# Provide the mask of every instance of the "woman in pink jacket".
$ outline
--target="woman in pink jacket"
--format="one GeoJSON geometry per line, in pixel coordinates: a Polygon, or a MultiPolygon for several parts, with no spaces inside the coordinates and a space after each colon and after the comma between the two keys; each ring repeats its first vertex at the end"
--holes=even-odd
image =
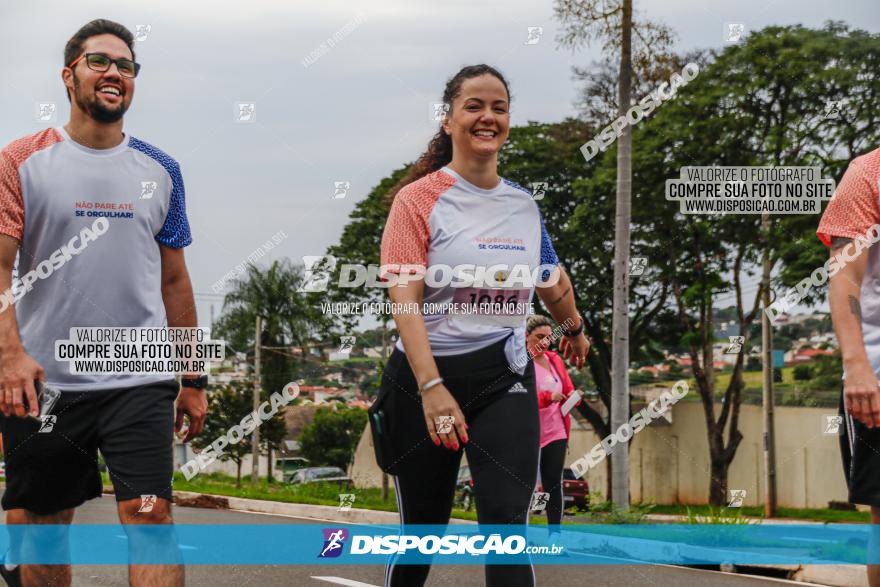
{"type": "Polygon", "coordinates": [[[562,516],[563,492],[562,474],[570,429],[570,415],[562,415],[561,406],[575,388],[562,360],[555,352],[547,350],[552,341],[552,328],[550,320],[542,315],[531,315],[528,319],[526,328],[527,346],[533,357],[534,361],[540,420],[540,475],[543,491],[549,493],[549,502],[546,508],[550,531],[558,531],[562,516]]]}

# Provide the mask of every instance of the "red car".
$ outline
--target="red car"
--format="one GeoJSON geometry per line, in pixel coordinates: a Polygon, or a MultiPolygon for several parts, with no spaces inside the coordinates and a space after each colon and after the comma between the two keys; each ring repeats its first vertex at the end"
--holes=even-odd
{"type": "MultiPolygon", "coordinates": [[[[581,478],[576,477],[570,468],[563,469],[563,509],[574,505],[580,510],[584,510],[588,509],[589,503],[589,486],[586,480],[581,478]]],[[[543,492],[542,485],[539,483],[536,491],[543,492]]]]}

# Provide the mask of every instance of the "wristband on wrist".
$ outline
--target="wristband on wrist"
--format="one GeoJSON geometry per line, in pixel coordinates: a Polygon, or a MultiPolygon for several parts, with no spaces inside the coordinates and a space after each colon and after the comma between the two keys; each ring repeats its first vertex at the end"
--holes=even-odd
{"type": "Polygon", "coordinates": [[[585,323],[583,316],[579,312],[577,315],[580,319],[580,323],[578,327],[572,330],[562,329],[562,334],[566,337],[574,337],[580,335],[584,331],[585,323]]]}
{"type": "Polygon", "coordinates": [[[438,377],[427,382],[422,386],[420,391],[423,393],[428,390],[440,384],[444,381],[442,377],[438,377]]]}
{"type": "Polygon", "coordinates": [[[184,387],[195,388],[193,389],[204,390],[207,386],[208,381],[208,377],[206,374],[202,374],[202,375],[196,378],[188,377],[181,377],[181,386],[184,387]]]}

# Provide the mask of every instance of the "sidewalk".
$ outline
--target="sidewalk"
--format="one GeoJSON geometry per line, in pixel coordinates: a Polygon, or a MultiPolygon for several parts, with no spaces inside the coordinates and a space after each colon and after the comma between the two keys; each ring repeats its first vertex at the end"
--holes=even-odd
{"type": "MultiPolygon", "coordinates": [[[[192,492],[174,491],[175,503],[183,507],[208,507],[278,515],[300,518],[357,524],[381,524],[396,527],[399,523],[399,514],[391,512],[352,508],[346,511],[339,511],[338,507],[304,504],[298,504],[202,494],[192,492]]],[[[866,565],[817,564],[799,565],[780,565],[761,565],[759,566],[792,572],[791,580],[811,584],[838,587],[867,587],[866,565]]],[[[669,523],[679,523],[687,520],[686,516],[663,514],[651,514],[646,517],[654,522],[669,523]]],[[[784,519],[761,520],[765,524],[811,524],[821,525],[825,523],[784,519]]],[[[585,538],[580,547],[588,548],[594,545],[595,539],[585,538]]],[[[471,521],[452,519],[450,524],[475,524],[471,521]]],[[[644,541],[633,541],[633,552],[637,552],[644,541]]],[[[682,545],[682,549],[700,548],[682,545]]]]}

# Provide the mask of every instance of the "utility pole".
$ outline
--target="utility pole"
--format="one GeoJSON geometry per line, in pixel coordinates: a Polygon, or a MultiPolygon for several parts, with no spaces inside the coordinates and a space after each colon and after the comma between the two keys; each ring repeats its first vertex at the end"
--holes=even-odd
{"type": "Polygon", "coordinates": [[[764,506],[765,518],[775,517],[777,506],[776,473],[774,419],[774,395],[772,337],[772,331],[769,317],[766,310],[771,304],[770,285],[771,262],[769,255],[769,245],[770,223],[769,214],[763,213],[761,226],[765,241],[763,253],[763,262],[762,281],[763,293],[762,297],[764,312],[762,312],[762,328],[763,400],[762,404],[764,429],[763,438],[764,472],[765,485],[764,506]]]}
{"type": "MultiPolygon", "coordinates": [[[[387,342],[388,332],[387,326],[388,322],[387,318],[385,318],[382,323],[382,348],[383,360],[387,366],[388,352],[388,346],[387,342]]],[[[388,474],[383,471],[382,474],[382,497],[383,503],[389,501],[389,483],[388,474]]]]}
{"type": "MultiPolygon", "coordinates": [[[[612,331],[613,343],[612,368],[612,389],[610,425],[612,434],[629,420],[629,315],[628,317],[632,172],[632,135],[630,126],[626,125],[618,141],[615,236],[613,311],[612,331]]],[[[631,52],[632,20],[632,0],[623,0],[622,8],[621,55],[618,94],[618,108],[619,116],[625,117],[631,103],[631,79],[632,75],[631,52]]],[[[627,443],[617,443],[611,452],[612,474],[611,486],[613,503],[622,511],[629,508],[629,456],[627,443]]]]}
{"type": "MultiPolygon", "coordinates": [[[[260,316],[256,316],[255,344],[255,377],[253,393],[253,408],[256,414],[260,405],[261,389],[261,339],[262,321],[260,316]]],[[[258,484],[259,466],[259,427],[256,427],[252,434],[252,470],[251,481],[252,485],[258,484]]]]}

